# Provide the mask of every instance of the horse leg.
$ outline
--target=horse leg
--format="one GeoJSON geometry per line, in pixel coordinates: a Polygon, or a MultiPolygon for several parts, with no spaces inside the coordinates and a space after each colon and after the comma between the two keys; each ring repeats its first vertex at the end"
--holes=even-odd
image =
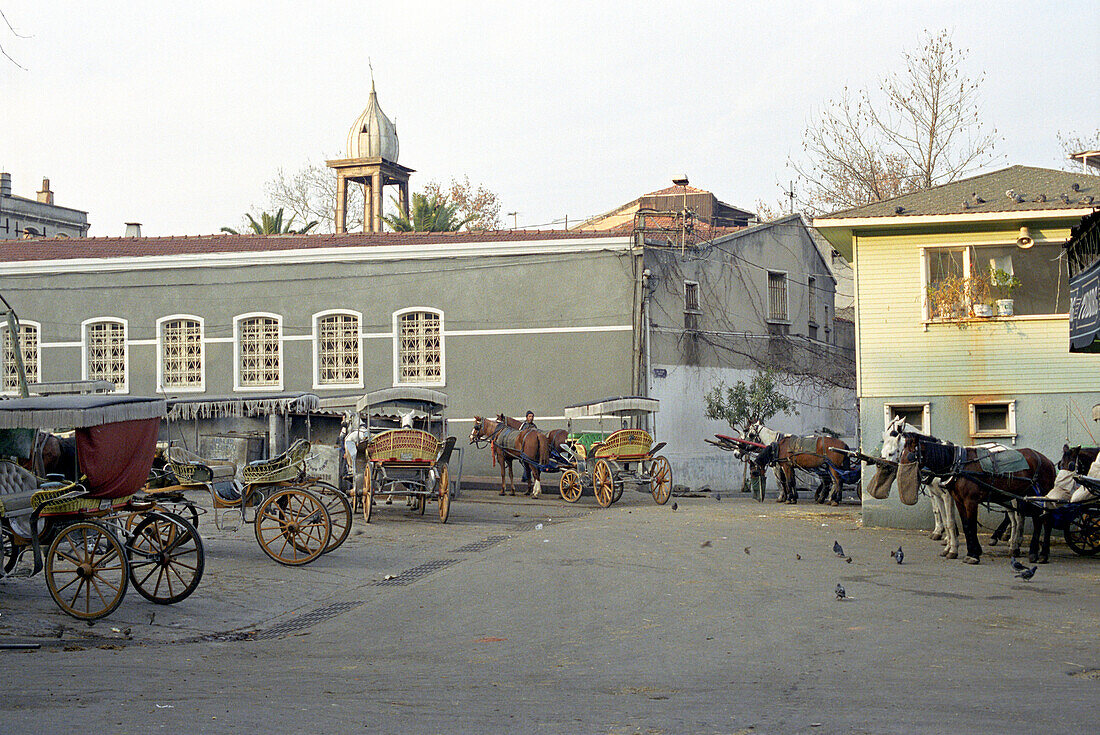
{"type": "Polygon", "coordinates": [[[954,504],[947,492],[941,487],[939,480],[934,480],[931,486],[933,496],[940,504],[946,539],[944,550],[940,554],[946,558],[955,560],[958,556],[958,537],[959,525],[957,521],[957,516],[954,504]]]}
{"type": "Polygon", "coordinates": [[[1009,521],[1010,533],[1010,538],[1009,542],[1010,550],[1010,557],[1015,558],[1021,555],[1020,551],[1024,533],[1024,516],[1016,509],[1009,509],[1007,519],[1009,521]]]}
{"type": "Polygon", "coordinates": [[[789,464],[783,467],[783,473],[788,489],[787,504],[797,504],[798,498],[797,479],[795,475],[793,464],[789,464]]]}
{"type": "Polygon", "coordinates": [[[782,503],[787,501],[788,493],[784,475],[781,466],[777,465],[773,467],[773,472],[777,480],[779,487],[779,492],[775,502],[778,503],[782,503]]]}
{"type": "MultiPolygon", "coordinates": [[[[997,527],[991,536],[990,543],[991,546],[996,546],[1004,536],[1004,535],[1010,524],[1010,518],[1007,511],[1005,517],[997,527]]],[[[1011,539],[1011,533],[1009,537],[1011,539]]]]}
{"type": "Polygon", "coordinates": [[[966,544],[966,552],[965,563],[972,564],[980,564],[982,550],[977,533],[978,494],[974,493],[965,493],[964,489],[959,487],[961,480],[956,480],[956,491],[953,495],[956,507],[959,514],[966,544]]]}
{"type": "Polygon", "coordinates": [[[934,527],[930,534],[929,538],[933,540],[943,540],[945,536],[944,505],[942,496],[936,490],[932,490],[930,494],[934,523],[934,527]]]}
{"type": "Polygon", "coordinates": [[[838,472],[834,469],[830,467],[830,473],[832,481],[832,494],[828,503],[831,506],[838,506],[842,498],[842,483],[838,472]]]}
{"type": "Polygon", "coordinates": [[[531,491],[531,498],[538,498],[541,494],[540,471],[536,468],[532,468],[531,475],[533,479],[533,487],[531,491]]]}
{"type": "Polygon", "coordinates": [[[506,489],[505,476],[506,474],[505,463],[502,455],[497,455],[499,458],[500,470],[501,476],[500,480],[501,484],[501,489],[499,495],[503,497],[506,493],[506,489]]]}

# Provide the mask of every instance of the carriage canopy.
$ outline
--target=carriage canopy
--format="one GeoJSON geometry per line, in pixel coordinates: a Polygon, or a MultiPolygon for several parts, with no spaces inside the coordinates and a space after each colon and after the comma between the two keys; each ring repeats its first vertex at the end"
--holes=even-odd
{"type": "Polygon", "coordinates": [[[564,409],[565,418],[596,417],[605,415],[620,416],[641,416],[659,412],[659,401],[655,399],[637,396],[622,396],[602,399],[598,401],[570,406],[564,409]]]}

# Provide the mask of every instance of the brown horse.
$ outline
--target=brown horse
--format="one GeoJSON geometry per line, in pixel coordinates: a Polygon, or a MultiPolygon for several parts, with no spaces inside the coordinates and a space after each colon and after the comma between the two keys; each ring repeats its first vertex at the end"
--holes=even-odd
{"type": "Polygon", "coordinates": [[[942,484],[952,497],[960,518],[967,549],[966,563],[978,565],[983,551],[977,536],[979,504],[987,502],[997,503],[1032,518],[1034,531],[1029,548],[1029,559],[1032,563],[1049,561],[1050,518],[1039,505],[1028,502],[1024,498],[1044,495],[1053,488],[1056,475],[1055,465],[1040,452],[1027,448],[1018,450],[1027,463],[1029,469],[1007,474],[991,474],[984,471],[979,463],[979,448],[961,447],[924,435],[905,432],[902,436],[902,462],[917,462],[920,468],[932,475],[947,480],[942,484]]]}
{"type": "Polygon", "coordinates": [[[44,478],[53,475],[60,475],[64,480],[75,481],[79,478],[75,438],[61,437],[45,432],[39,431],[36,436],[34,449],[31,457],[20,462],[23,467],[44,478]]]}
{"type": "Polygon", "coordinates": [[[531,466],[531,477],[526,494],[537,498],[541,493],[540,473],[539,465],[545,465],[549,457],[549,441],[547,435],[537,430],[526,430],[520,431],[496,420],[475,416],[469,443],[480,446],[487,440],[491,448],[494,464],[499,462],[501,469],[501,487],[500,496],[506,493],[505,474],[506,468],[512,496],[516,495],[513,471],[513,461],[517,459],[531,466]]]}
{"type": "MultiPolygon", "coordinates": [[[[550,448],[556,448],[566,444],[568,437],[568,431],[563,429],[555,429],[545,432],[547,436],[550,448]]],[[[519,430],[524,422],[514,418],[508,417],[502,413],[498,414],[497,421],[505,424],[510,428],[519,430]]]]}
{"type": "Polygon", "coordinates": [[[772,464],[776,466],[781,488],[777,502],[797,503],[798,494],[794,471],[796,467],[807,471],[816,472],[825,467],[832,481],[832,493],[828,492],[823,481],[815,492],[815,502],[838,506],[842,496],[842,484],[838,470],[848,470],[850,466],[850,457],[846,443],[837,438],[825,436],[803,437],[782,434],[772,431],[759,422],[755,422],[748,427],[745,436],[747,440],[768,445],[753,462],[760,468],[772,464]]]}

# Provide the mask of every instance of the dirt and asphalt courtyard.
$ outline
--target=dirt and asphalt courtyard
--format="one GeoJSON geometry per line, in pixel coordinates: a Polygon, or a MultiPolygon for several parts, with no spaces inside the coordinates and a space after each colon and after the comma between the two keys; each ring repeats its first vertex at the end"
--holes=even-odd
{"type": "Polygon", "coordinates": [[[175,606],[152,606],[132,590],[116,613],[90,627],[59,612],[40,576],[0,582],[0,643],[39,642],[37,651],[0,650],[0,733],[268,732],[273,733],[1077,733],[1095,730],[1100,696],[1100,560],[1077,557],[1061,542],[1029,583],[1014,578],[1003,547],[989,548],[978,568],[939,558],[939,545],[916,531],[861,528],[858,506],[759,504],[746,495],[675,498],[664,508],[629,490],[613,508],[601,510],[589,496],[570,506],[553,493],[537,500],[469,489],[453,503],[449,523],[411,513],[401,502],[378,506],[369,526],[358,520],[346,545],[304,568],[281,567],[263,555],[247,525],[235,532],[216,530],[208,513],[200,524],[207,551],[205,576],[195,595],[175,606]],[[901,545],[906,555],[900,567],[889,554],[901,545]],[[851,562],[833,554],[838,540],[851,562]],[[851,599],[836,600],[838,582],[851,599]]]}

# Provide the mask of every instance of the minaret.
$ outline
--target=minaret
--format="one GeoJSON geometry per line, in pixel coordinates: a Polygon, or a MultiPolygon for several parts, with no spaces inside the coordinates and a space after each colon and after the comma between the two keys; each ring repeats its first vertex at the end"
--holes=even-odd
{"type": "Polygon", "coordinates": [[[335,170],[337,177],[337,197],[335,219],[335,229],[338,234],[346,231],[347,181],[358,183],[364,187],[364,232],[382,232],[383,190],[386,185],[396,185],[399,189],[399,205],[408,216],[408,179],[414,170],[398,165],[399,145],[395,124],[383,113],[379,105],[372,73],[372,86],[367,106],[349,130],[347,141],[347,158],[327,161],[327,166],[335,170]]]}

